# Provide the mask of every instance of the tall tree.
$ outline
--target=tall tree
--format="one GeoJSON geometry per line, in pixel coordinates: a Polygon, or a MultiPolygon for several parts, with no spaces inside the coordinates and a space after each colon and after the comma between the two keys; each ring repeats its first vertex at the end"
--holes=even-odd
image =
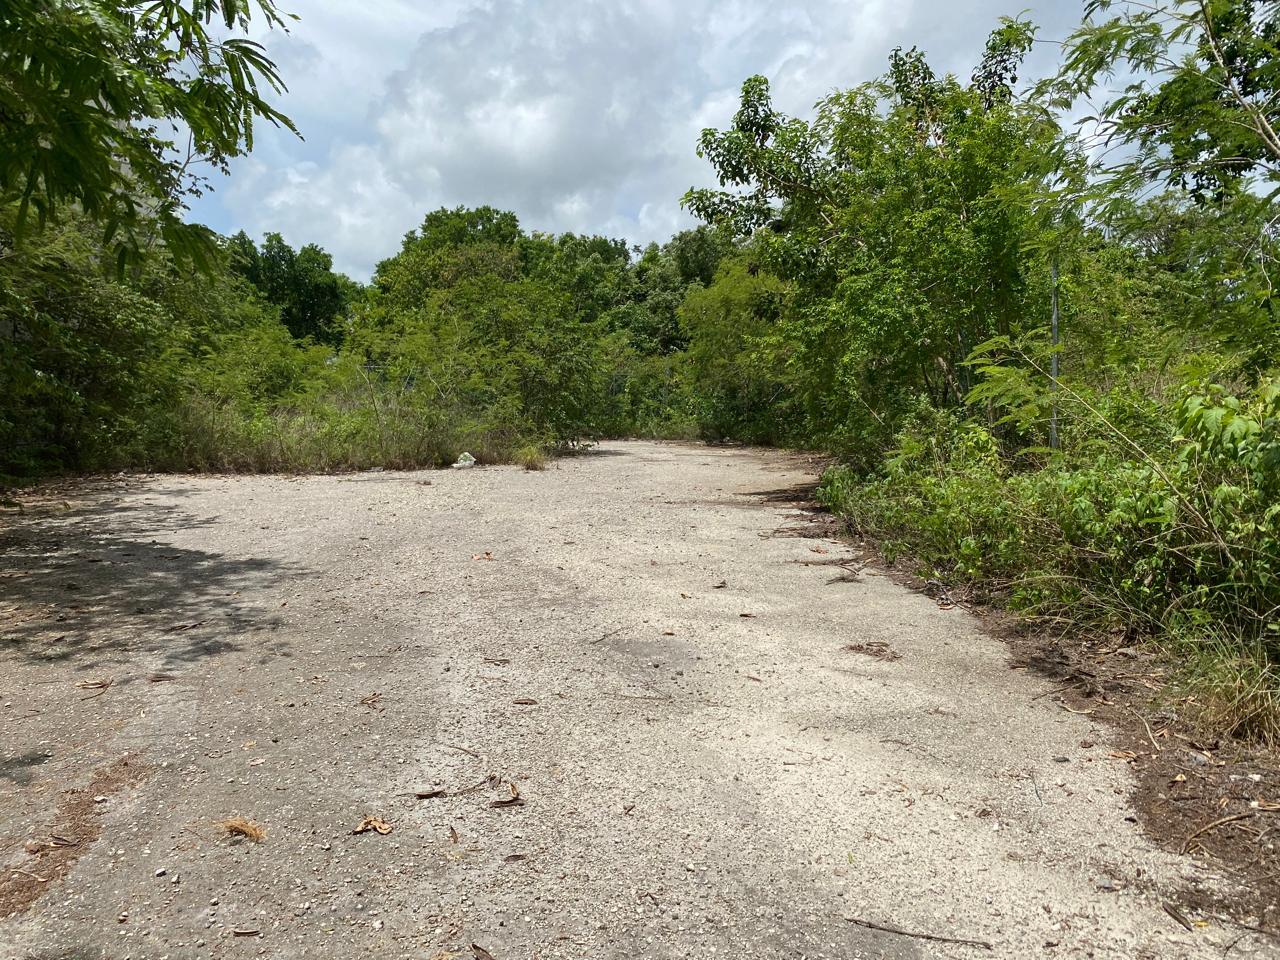
{"type": "Polygon", "coordinates": [[[1103,104],[1097,118],[1104,138],[1130,148],[1124,161],[1111,168],[1133,190],[1159,179],[1187,189],[1199,199],[1220,198],[1244,181],[1263,179],[1274,187],[1280,179],[1280,136],[1275,113],[1280,91],[1280,3],[1275,0],[1157,0],[1153,2],[1089,0],[1084,25],[1067,40],[1066,57],[1059,75],[1043,85],[1064,108],[1096,89],[1101,78],[1117,75],[1128,78],[1123,89],[1103,104]]]}
{"type": "Polygon", "coordinates": [[[1030,290],[1044,227],[1035,205],[1046,182],[1079,164],[1053,119],[1041,106],[1011,97],[1012,76],[1033,38],[1030,24],[1009,20],[993,36],[970,84],[936,74],[919,50],[894,50],[884,79],[833,94],[819,104],[814,122],[784,116],[773,107],[765,77],[750,77],[743,86],[741,106],[729,130],[704,130],[699,151],[715,168],[724,189],[689,191],[684,203],[705,220],[750,236],[762,264],[794,287],[778,333],[795,345],[791,361],[815,432],[848,431],[851,445],[878,433],[920,393],[939,404],[959,404],[970,386],[966,360],[973,349],[993,336],[1015,334],[1039,315],[1030,290]]]}
{"type": "Polygon", "coordinates": [[[337,344],[342,338],[341,318],[347,307],[349,293],[344,277],[332,271],[332,256],[315,244],[309,244],[296,251],[277,233],[267,233],[260,249],[242,232],[228,240],[231,269],[253,283],[267,301],[279,308],[281,320],[293,336],[299,339],[310,338],[322,343],[337,344]]]}

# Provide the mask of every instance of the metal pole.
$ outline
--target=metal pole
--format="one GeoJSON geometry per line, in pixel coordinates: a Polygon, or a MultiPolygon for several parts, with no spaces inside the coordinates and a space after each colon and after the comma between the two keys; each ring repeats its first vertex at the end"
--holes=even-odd
{"type": "Polygon", "coordinates": [[[1050,448],[1055,450],[1059,448],[1057,395],[1058,391],[1059,363],[1058,347],[1059,343],[1059,273],[1057,253],[1055,253],[1051,262],[1052,294],[1052,306],[1051,337],[1053,350],[1050,361],[1051,389],[1054,395],[1051,411],[1050,428],[1050,448]]]}

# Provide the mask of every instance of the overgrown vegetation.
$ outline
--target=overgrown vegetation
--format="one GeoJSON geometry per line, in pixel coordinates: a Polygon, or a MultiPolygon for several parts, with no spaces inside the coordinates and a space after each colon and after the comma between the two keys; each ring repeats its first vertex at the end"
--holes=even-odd
{"type": "MultiPolygon", "coordinates": [[[[824,500],[893,556],[911,557],[925,572],[1000,596],[1036,617],[1129,643],[1152,638],[1174,652],[1204,718],[1241,736],[1280,741],[1280,340],[1274,291],[1280,151],[1275,125],[1280,4],[1250,0],[1090,4],[1056,74],[1028,85],[1017,78],[1035,29],[1023,20],[1002,20],[970,78],[936,75],[920,50],[893,50],[884,77],[831,94],[804,120],[776,112],[764,77],[749,78],[731,126],[705,132],[699,145],[723,189],[690,191],[684,203],[707,224],[642,250],[610,237],[528,233],[511,213],[482,207],[434,210],[364,286],[338,274],[320,245],[294,250],[279,236],[214,238],[180,223],[182,197],[201,188],[155,133],[157,123],[198,121],[190,152],[219,162],[249,148],[253,117],[288,123],[258,98],[256,82],[280,83],[258,47],[207,38],[202,23],[243,29],[251,7],[243,3],[65,4],[26,0],[0,15],[11,44],[0,59],[0,144],[0,468],[8,483],[66,469],[318,470],[447,464],[461,453],[542,469],[548,453],[606,436],[696,437],[823,448],[840,459],[821,487],[824,500]],[[158,45],[171,44],[205,83],[182,88],[177,67],[132,73],[97,99],[82,96],[84,77],[103,63],[148,64],[158,45]],[[54,121],[63,110],[87,115],[82,139],[54,121]],[[1063,121],[1088,97],[1102,107],[1079,127],[1063,121]],[[111,159],[149,150],[154,162],[120,166],[111,159]]],[[[272,4],[251,8],[283,24],[272,4]]]]}

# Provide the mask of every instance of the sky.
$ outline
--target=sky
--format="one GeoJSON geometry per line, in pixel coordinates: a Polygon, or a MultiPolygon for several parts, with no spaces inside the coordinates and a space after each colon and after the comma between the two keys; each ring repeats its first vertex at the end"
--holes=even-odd
{"type": "MultiPolygon", "coordinates": [[[[695,154],[699,131],[730,124],[743,79],[758,73],[770,78],[776,108],[807,119],[820,97],[880,76],[894,46],[922,48],[936,71],[968,78],[1000,16],[1022,13],[1040,26],[1040,39],[1061,41],[1081,18],[1080,0],[813,0],[804,4],[767,0],[435,0],[281,0],[281,7],[301,16],[287,31],[254,29],[290,88],[275,103],[295,121],[305,139],[260,123],[253,153],[232,163],[230,176],[214,176],[212,192],[192,203],[191,217],[225,234],[279,232],[295,247],[314,241],[333,254],[336,268],[362,281],[433,208],[488,204],[517,212],[526,230],[601,233],[643,245],[695,224],[678,202],[689,187],[715,185],[710,167],[695,154]]],[[[1054,43],[1039,43],[1030,56],[1024,80],[1050,70],[1058,55],[1054,43]]]]}

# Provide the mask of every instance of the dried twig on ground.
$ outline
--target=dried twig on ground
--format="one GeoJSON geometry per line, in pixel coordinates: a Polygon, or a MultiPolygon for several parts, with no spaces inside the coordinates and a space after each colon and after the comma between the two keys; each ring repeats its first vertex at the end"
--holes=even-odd
{"type": "Polygon", "coordinates": [[[1252,818],[1255,814],[1251,812],[1246,812],[1223,817],[1208,824],[1198,829],[1188,836],[1182,847],[1182,854],[1188,853],[1193,842],[1198,838],[1228,823],[1252,818]]]}
{"type": "Polygon", "coordinates": [[[886,643],[882,641],[870,641],[866,642],[846,644],[841,648],[845,651],[861,654],[885,661],[890,662],[901,659],[901,654],[894,650],[886,643]]]}
{"type": "Polygon", "coordinates": [[[453,744],[441,743],[442,746],[467,754],[477,759],[481,759],[480,754],[467,748],[453,744]]]}
{"type": "Polygon", "coordinates": [[[852,917],[845,917],[847,921],[866,928],[896,935],[939,942],[975,946],[989,951],[993,949],[992,945],[985,941],[963,938],[956,938],[926,933],[913,932],[852,917]]]}
{"type": "Polygon", "coordinates": [[[1161,752],[1162,748],[1157,743],[1151,727],[1146,718],[1131,706],[1125,707],[1137,717],[1142,723],[1145,729],[1147,735],[1153,747],[1157,752],[1161,752]]]}
{"type": "Polygon", "coordinates": [[[109,678],[104,679],[88,680],[78,682],[76,686],[81,689],[88,690],[95,690],[99,692],[80,698],[83,700],[93,699],[102,695],[113,685],[113,679],[109,678]]]}

